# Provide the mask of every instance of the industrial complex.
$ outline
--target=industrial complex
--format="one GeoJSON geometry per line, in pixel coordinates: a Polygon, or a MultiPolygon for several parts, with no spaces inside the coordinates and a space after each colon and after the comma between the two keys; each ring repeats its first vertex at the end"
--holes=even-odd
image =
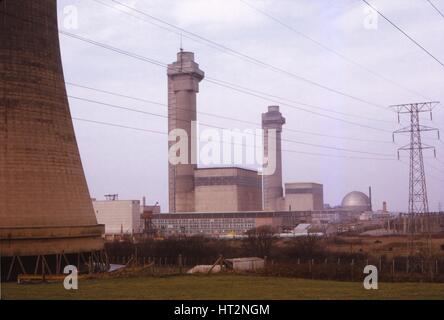
{"type": "MultiPolygon", "coordinates": [[[[210,167],[200,168],[192,161],[197,157],[193,153],[193,140],[186,144],[186,150],[177,150],[175,156],[181,157],[180,152],[184,152],[188,161],[176,164],[169,162],[169,213],[160,213],[160,207],[141,205],[139,200],[122,201],[114,199],[106,201],[93,201],[98,221],[105,224],[107,235],[129,234],[133,235],[138,233],[162,236],[178,236],[203,235],[217,237],[241,237],[249,230],[265,225],[272,226],[277,234],[289,232],[302,223],[308,223],[317,229],[326,231],[331,224],[337,225],[335,231],[345,229],[341,224],[357,221],[379,220],[381,227],[388,218],[388,211],[372,215],[371,188],[368,195],[357,191],[350,192],[343,199],[341,205],[331,208],[324,207],[324,192],[322,183],[306,182],[283,182],[283,174],[281,144],[282,127],[286,121],[279,110],[279,106],[271,105],[262,116],[263,148],[264,165],[269,164],[272,150],[275,161],[273,173],[263,174],[254,170],[237,167],[210,167]],[[274,140],[268,139],[271,132],[274,140]],[[138,211],[141,218],[135,218],[138,211]],[[158,209],[155,213],[153,208],[158,209]]],[[[204,77],[204,73],[195,61],[194,53],[181,50],[177,55],[177,60],[168,66],[168,123],[170,132],[185,132],[187,137],[196,137],[196,127],[191,124],[197,120],[197,94],[199,90],[199,83],[204,77]]],[[[168,141],[170,150],[180,138],[168,141]]]]}
{"type": "Polygon", "coordinates": [[[351,231],[369,235],[412,234],[417,231],[439,232],[444,230],[444,214],[430,215],[423,193],[419,199],[411,186],[410,216],[389,211],[385,201],[381,210],[374,210],[371,187],[366,184],[362,185],[361,191],[351,190],[335,205],[331,206],[324,203],[325,192],[322,181],[285,181],[285,170],[282,159],[282,129],[289,124],[279,105],[262,105],[260,154],[262,165],[255,170],[238,164],[206,166],[199,166],[197,144],[197,116],[199,84],[205,77],[193,53],[180,49],[174,62],[167,66],[168,112],[168,165],[168,209],[162,210],[157,199],[125,199],[119,199],[118,194],[106,195],[104,199],[94,199],[90,196],[79,152],[69,107],[62,67],[55,0],[23,1],[3,0],[0,33],[1,94],[0,102],[0,248],[2,280],[9,280],[19,274],[60,274],[65,265],[76,265],[80,271],[101,271],[110,269],[105,246],[106,240],[127,238],[133,240],[189,237],[197,235],[223,239],[245,238],[250,230],[268,225],[276,237],[294,237],[304,235],[328,236],[351,231]],[[423,206],[420,211],[413,207],[419,203],[423,206]],[[413,216],[416,211],[425,215],[413,216]]]}

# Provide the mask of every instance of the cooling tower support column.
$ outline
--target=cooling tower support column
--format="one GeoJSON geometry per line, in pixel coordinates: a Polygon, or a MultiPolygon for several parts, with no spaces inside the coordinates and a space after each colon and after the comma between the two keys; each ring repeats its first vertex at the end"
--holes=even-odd
{"type": "MultiPolygon", "coordinates": [[[[197,166],[195,162],[195,156],[191,153],[196,152],[192,146],[196,138],[195,125],[192,123],[196,121],[196,95],[199,90],[199,83],[204,77],[204,72],[200,70],[198,64],[194,62],[194,53],[181,51],[177,55],[177,61],[168,66],[168,125],[170,136],[174,129],[178,134],[185,131],[187,138],[187,156],[186,163],[173,164],[169,160],[169,212],[190,212],[195,211],[195,198],[194,171],[197,166]]],[[[177,136],[177,140],[169,141],[169,149],[181,139],[177,136]]],[[[179,156],[185,150],[179,150],[176,156],[179,156]]]]}
{"type": "Polygon", "coordinates": [[[102,250],[104,226],[97,224],[85,178],[76,141],[67,98],[61,61],[58,33],[56,0],[1,0],[0,5],[0,219],[0,253],[2,257],[2,267],[5,260],[23,261],[12,257],[31,257],[67,254],[89,253],[102,250]]]}
{"type": "Polygon", "coordinates": [[[282,125],[285,124],[285,119],[279,111],[279,106],[268,106],[268,112],[262,114],[262,126],[264,137],[263,145],[264,147],[264,166],[271,166],[270,161],[275,161],[275,171],[271,174],[263,174],[263,197],[264,201],[263,210],[270,211],[282,210],[279,200],[283,198],[282,175],[282,165],[281,142],[282,125]],[[269,145],[269,136],[273,129],[276,139],[275,143],[275,148],[269,145]],[[275,154],[275,160],[273,156],[271,156],[275,154]]]}

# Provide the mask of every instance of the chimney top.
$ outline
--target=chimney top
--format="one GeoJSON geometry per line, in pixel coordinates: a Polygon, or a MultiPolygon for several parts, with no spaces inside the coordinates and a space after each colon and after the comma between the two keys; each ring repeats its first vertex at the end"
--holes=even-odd
{"type": "Polygon", "coordinates": [[[268,106],[268,111],[279,111],[279,106],[277,105],[270,105],[272,106],[268,106]]]}
{"type": "Polygon", "coordinates": [[[177,61],[180,62],[185,62],[194,61],[194,53],[192,52],[185,51],[181,50],[181,51],[177,53],[177,61]]]}

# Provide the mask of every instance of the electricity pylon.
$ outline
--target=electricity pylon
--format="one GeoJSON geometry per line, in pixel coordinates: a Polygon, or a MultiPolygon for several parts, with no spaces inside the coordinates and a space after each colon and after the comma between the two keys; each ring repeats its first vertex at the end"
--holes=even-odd
{"type": "Polygon", "coordinates": [[[409,203],[409,214],[423,214],[429,212],[428,205],[426,181],[425,173],[424,169],[423,150],[428,149],[433,149],[436,158],[436,151],[435,147],[422,143],[421,136],[421,132],[430,131],[436,131],[439,139],[439,130],[436,128],[425,126],[420,124],[420,113],[429,112],[432,120],[432,109],[440,102],[425,102],[421,103],[413,103],[390,106],[398,112],[398,124],[400,121],[400,114],[410,114],[410,126],[402,128],[393,132],[393,142],[394,140],[394,135],[400,133],[410,133],[410,143],[398,149],[398,160],[399,158],[399,152],[401,151],[410,150],[410,156],[409,203]]]}
{"type": "Polygon", "coordinates": [[[412,256],[414,249],[414,235],[417,230],[417,216],[420,216],[421,223],[426,222],[426,230],[422,229],[428,233],[429,237],[428,242],[430,254],[431,256],[431,218],[425,217],[429,213],[427,192],[426,179],[424,167],[423,150],[428,149],[433,149],[435,158],[436,158],[436,149],[432,146],[422,143],[421,136],[421,132],[432,131],[436,131],[439,139],[439,129],[420,124],[420,114],[424,112],[430,112],[430,120],[433,120],[432,111],[439,102],[423,102],[421,103],[413,103],[390,106],[395,109],[398,115],[398,124],[400,121],[400,114],[410,114],[410,126],[402,128],[393,132],[393,142],[395,134],[406,133],[410,133],[410,143],[398,149],[398,160],[400,156],[399,152],[409,150],[410,154],[409,187],[409,200],[408,211],[410,215],[410,221],[409,226],[411,238],[410,239],[410,251],[412,256]]]}

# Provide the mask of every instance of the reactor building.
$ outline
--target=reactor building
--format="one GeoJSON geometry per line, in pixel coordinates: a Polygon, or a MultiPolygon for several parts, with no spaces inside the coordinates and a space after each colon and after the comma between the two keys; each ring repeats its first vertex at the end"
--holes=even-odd
{"type": "Polygon", "coordinates": [[[98,263],[103,252],[103,225],[98,225],[92,206],[75,136],[66,93],[59,45],[56,0],[2,0],[0,4],[1,9],[0,18],[0,152],[0,247],[2,276],[10,278],[19,273],[59,273],[64,264],[81,265],[89,260],[98,263]]]}
{"type": "MultiPolygon", "coordinates": [[[[184,134],[188,138],[185,158],[187,159],[186,163],[173,164],[169,161],[168,173],[169,187],[169,207],[171,212],[244,211],[262,210],[262,183],[261,178],[257,171],[234,167],[197,168],[193,145],[195,144],[196,128],[193,124],[196,120],[196,95],[199,90],[199,83],[204,77],[204,72],[199,69],[199,65],[194,60],[194,53],[181,50],[177,55],[177,60],[168,66],[168,124],[169,132],[177,132],[177,136],[184,134]]],[[[178,140],[169,140],[169,150],[178,140]]],[[[174,156],[181,157],[180,152],[185,152],[180,148],[174,156]]]]}
{"type": "Polygon", "coordinates": [[[194,59],[194,53],[181,50],[177,55],[177,60],[168,66],[168,126],[170,134],[169,143],[170,157],[172,147],[185,136],[187,140],[186,148],[179,148],[174,155],[184,162],[175,163],[169,162],[168,172],[169,178],[169,207],[171,213],[202,212],[282,211],[306,211],[323,209],[323,184],[311,183],[286,183],[284,191],[282,176],[282,165],[281,134],[285,119],[282,115],[277,105],[269,106],[267,112],[262,114],[263,146],[264,167],[270,163],[269,153],[274,150],[275,160],[275,169],[272,174],[260,174],[254,170],[232,167],[198,168],[195,154],[196,138],[196,128],[193,124],[196,120],[196,97],[199,90],[199,83],[204,77],[204,73],[194,59]],[[275,136],[273,146],[269,146],[269,136],[272,131],[275,136]]]}

